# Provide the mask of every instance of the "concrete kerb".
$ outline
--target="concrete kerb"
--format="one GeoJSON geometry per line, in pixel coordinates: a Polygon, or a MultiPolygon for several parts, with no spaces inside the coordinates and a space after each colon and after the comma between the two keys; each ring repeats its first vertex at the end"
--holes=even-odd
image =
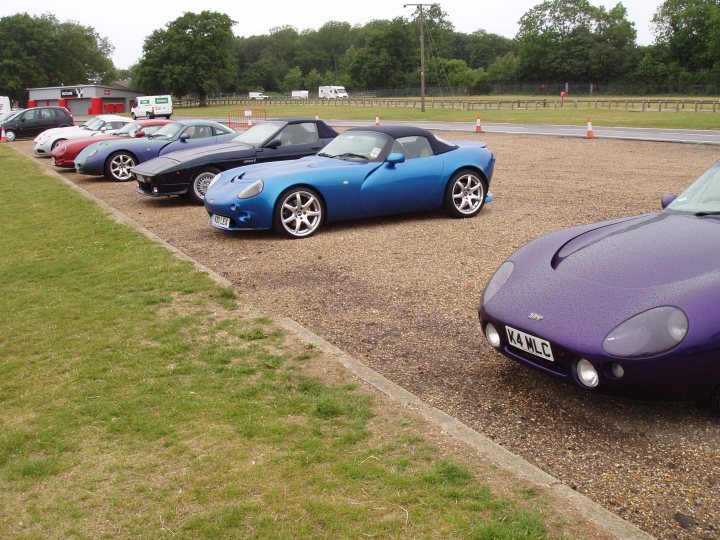
{"type": "MultiPolygon", "coordinates": [[[[571,488],[552,476],[533,465],[451,416],[438,409],[427,404],[417,397],[293,320],[286,317],[274,317],[278,324],[285,330],[298,336],[301,340],[335,356],[348,371],[385,394],[398,404],[411,409],[439,427],[446,433],[462,441],[498,467],[515,475],[518,479],[530,483],[551,493],[559,500],[566,501],[581,517],[597,526],[611,536],[619,540],[653,540],[652,536],[571,488]]],[[[62,176],[56,171],[46,170],[47,173],[58,178],[69,187],[100,206],[110,217],[135,229],[153,241],[163,246],[181,259],[192,263],[196,269],[206,274],[221,287],[235,288],[231,282],[170,244],[137,222],[62,176]]],[[[18,149],[14,150],[23,155],[18,149]]]]}

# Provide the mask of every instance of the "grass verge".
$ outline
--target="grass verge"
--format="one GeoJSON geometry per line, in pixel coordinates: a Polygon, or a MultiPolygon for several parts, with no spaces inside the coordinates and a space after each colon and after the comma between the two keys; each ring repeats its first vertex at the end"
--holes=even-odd
{"type": "Polygon", "coordinates": [[[0,300],[0,530],[10,537],[287,538],[421,537],[539,538],[564,536],[567,526],[536,491],[511,484],[498,494],[480,480],[472,467],[452,457],[425,435],[419,419],[378,402],[379,398],[347,382],[328,383],[318,375],[330,369],[330,359],[282,334],[268,318],[247,315],[233,295],[133,230],[110,220],[95,206],[12,150],[0,147],[0,195],[5,205],[0,217],[0,274],[5,288],[0,300]]]}

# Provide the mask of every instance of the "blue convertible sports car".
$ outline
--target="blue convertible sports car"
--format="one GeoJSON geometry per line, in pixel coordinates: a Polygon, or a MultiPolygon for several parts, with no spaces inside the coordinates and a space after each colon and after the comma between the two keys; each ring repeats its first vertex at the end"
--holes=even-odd
{"type": "Polygon", "coordinates": [[[179,150],[202,147],[231,140],[237,133],[222,124],[210,120],[196,119],[188,119],[171,122],[152,134],[142,138],[123,140],[109,140],[90,145],[81,151],[75,159],[75,168],[78,173],[98,176],[103,175],[114,181],[130,181],[133,177],[131,168],[138,164],[167,153],[179,150]]]}
{"type": "Polygon", "coordinates": [[[225,230],[273,228],[279,233],[292,238],[307,237],[316,232],[324,222],[423,210],[444,207],[451,216],[465,218],[475,216],[493,196],[488,190],[495,161],[494,155],[483,142],[448,142],[419,127],[384,127],[354,128],[341,134],[316,155],[293,161],[250,165],[229,170],[215,176],[205,195],[205,205],[214,227],[225,230]]]}

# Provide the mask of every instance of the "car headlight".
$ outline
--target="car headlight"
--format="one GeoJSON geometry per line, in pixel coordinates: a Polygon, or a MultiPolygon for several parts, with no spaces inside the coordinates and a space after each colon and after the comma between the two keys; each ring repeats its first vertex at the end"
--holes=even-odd
{"type": "Polygon", "coordinates": [[[506,261],[497,269],[491,278],[486,287],[481,298],[481,301],[483,305],[490,301],[494,295],[498,292],[510,277],[514,269],[514,263],[510,261],[506,261]]]}
{"type": "Polygon", "coordinates": [[[241,190],[238,194],[238,198],[245,199],[253,197],[258,195],[262,192],[264,188],[264,184],[262,180],[258,180],[241,190]]]}
{"type": "Polygon", "coordinates": [[[217,173],[212,179],[208,185],[207,189],[209,189],[221,178],[222,174],[223,173],[217,173]]]}
{"type": "Polygon", "coordinates": [[[98,153],[98,149],[92,149],[87,155],[88,158],[93,156],[97,154],[98,153]]]}
{"type": "Polygon", "coordinates": [[[671,306],[663,306],[648,310],[633,317],[620,324],[604,338],[602,348],[609,355],[628,358],[650,356],[664,352],[678,345],[684,338],[688,329],[688,318],[681,309],[671,306]]]}

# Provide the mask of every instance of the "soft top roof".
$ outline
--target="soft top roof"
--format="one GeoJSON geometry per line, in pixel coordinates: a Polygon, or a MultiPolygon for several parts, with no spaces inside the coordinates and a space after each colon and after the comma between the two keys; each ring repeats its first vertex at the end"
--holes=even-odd
{"type": "Polygon", "coordinates": [[[280,118],[269,121],[275,121],[284,122],[288,124],[311,123],[317,124],[318,133],[320,138],[334,138],[339,134],[333,128],[326,124],[323,120],[319,120],[311,118],[306,118],[298,117],[296,118],[280,118]]]}
{"type": "Polygon", "coordinates": [[[355,131],[378,132],[383,133],[395,139],[413,136],[421,136],[427,138],[435,154],[442,154],[458,147],[437,139],[433,133],[422,128],[411,126],[370,126],[368,127],[357,127],[351,128],[346,131],[355,131]]]}

